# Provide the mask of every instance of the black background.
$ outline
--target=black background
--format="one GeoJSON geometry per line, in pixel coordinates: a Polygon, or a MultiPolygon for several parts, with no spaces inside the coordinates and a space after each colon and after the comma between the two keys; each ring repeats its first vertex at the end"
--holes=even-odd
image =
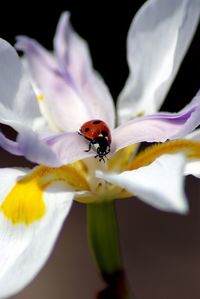
{"type": "MultiPolygon", "coordinates": [[[[200,294],[200,185],[197,179],[187,178],[186,191],[189,196],[191,209],[189,216],[182,216],[160,212],[136,200],[130,201],[117,202],[124,260],[131,284],[135,291],[136,299],[184,299],[188,298],[199,299],[200,294]]],[[[135,13],[144,1],[135,1],[109,2],[108,8],[108,1],[93,1],[63,0],[52,2],[36,1],[16,2],[17,8],[13,8],[13,2],[7,0],[1,8],[0,23],[0,36],[14,45],[16,35],[23,34],[36,39],[48,49],[52,49],[52,42],[57,22],[62,11],[71,10],[71,21],[76,31],[89,43],[95,69],[99,71],[105,80],[115,100],[123,87],[128,74],[128,68],[126,62],[126,39],[128,28],[135,13]]],[[[86,237],[85,206],[75,204],[48,263],[33,282],[23,291],[12,298],[18,299],[49,298],[47,299],[68,298],[73,299],[94,298],[95,294],[102,286],[88,251],[86,237]]],[[[164,104],[161,110],[177,111],[190,101],[197,91],[200,85],[200,29],[196,35],[164,104]]],[[[19,160],[1,150],[0,163],[2,167],[20,164],[23,160],[19,160]]]]}

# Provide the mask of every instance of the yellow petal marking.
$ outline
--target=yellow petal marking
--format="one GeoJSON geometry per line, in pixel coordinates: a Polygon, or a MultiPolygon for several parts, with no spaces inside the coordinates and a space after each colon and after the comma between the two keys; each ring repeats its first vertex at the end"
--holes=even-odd
{"type": "Polygon", "coordinates": [[[35,167],[32,172],[21,179],[18,180],[12,189],[8,194],[0,207],[0,211],[14,224],[23,223],[27,225],[32,223],[40,219],[45,215],[46,209],[45,202],[43,197],[43,193],[46,188],[53,183],[60,181],[65,183],[71,188],[78,191],[83,190],[89,190],[89,184],[81,174],[77,172],[75,168],[71,166],[65,166],[58,168],[50,168],[43,166],[35,167]]]}
{"type": "Polygon", "coordinates": [[[86,164],[83,160],[79,160],[77,161],[76,161],[71,164],[70,163],[71,167],[72,167],[79,173],[84,177],[87,178],[89,174],[89,170],[86,164]]]}
{"type": "Polygon", "coordinates": [[[39,187],[34,177],[33,181],[29,181],[25,179],[18,181],[10,192],[5,199],[0,208],[1,212],[14,224],[22,223],[29,224],[43,217],[45,213],[45,204],[43,198],[42,191],[39,187]]]}
{"type": "Polygon", "coordinates": [[[148,147],[137,155],[132,161],[129,165],[127,169],[131,170],[148,165],[154,161],[155,159],[164,154],[171,154],[181,152],[185,154],[188,158],[195,158],[200,159],[200,142],[191,140],[184,139],[180,139],[180,140],[171,141],[160,144],[156,144],[152,146],[148,147]]]}
{"type": "Polygon", "coordinates": [[[137,149],[137,145],[130,145],[126,147],[121,149],[117,152],[116,152],[114,156],[109,159],[107,163],[108,163],[108,167],[109,171],[116,171],[120,172],[124,170],[127,166],[130,161],[134,155],[134,154],[137,149]]]}

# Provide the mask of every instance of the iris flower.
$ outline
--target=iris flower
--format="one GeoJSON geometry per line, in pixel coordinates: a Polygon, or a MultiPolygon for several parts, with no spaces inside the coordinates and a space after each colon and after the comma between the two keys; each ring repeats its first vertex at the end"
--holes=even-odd
{"type": "Polygon", "coordinates": [[[31,170],[11,168],[0,169],[0,262],[1,266],[0,277],[0,298],[5,298],[21,290],[34,278],[48,259],[65,219],[68,216],[73,200],[83,203],[97,203],[118,198],[127,198],[135,195],[148,204],[165,211],[184,213],[189,209],[184,191],[184,174],[194,173],[198,175],[191,163],[198,163],[200,146],[198,131],[194,131],[200,123],[200,93],[198,93],[187,106],[177,113],[158,112],[170,87],[193,37],[199,18],[199,2],[192,0],[149,0],[143,5],[134,18],[129,29],[127,41],[127,56],[130,73],[127,81],[118,99],[116,113],[113,100],[107,87],[101,77],[93,68],[87,43],[74,31],[70,23],[68,11],[61,14],[54,40],[54,52],[47,51],[35,40],[22,36],[17,37],[16,49],[24,51],[24,57],[20,59],[15,49],[4,40],[0,40],[0,122],[13,128],[17,133],[17,139],[13,141],[0,132],[0,146],[12,154],[24,157],[38,165],[31,170]],[[105,163],[94,158],[96,151],[94,147],[87,153],[88,141],[77,133],[83,123],[95,119],[103,120],[109,127],[112,137],[111,150],[105,163]],[[139,142],[158,143],[135,156],[139,142]]]}

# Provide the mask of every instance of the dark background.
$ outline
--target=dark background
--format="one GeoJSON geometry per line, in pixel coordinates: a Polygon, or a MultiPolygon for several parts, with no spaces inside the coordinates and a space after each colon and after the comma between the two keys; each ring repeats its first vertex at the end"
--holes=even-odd
{"type": "MultiPolygon", "coordinates": [[[[137,199],[118,201],[117,205],[122,247],[125,266],[137,299],[200,299],[200,182],[196,179],[189,177],[186,182],[186,191],[188,195],[191,209],[189,215],[183,216],[160,212],[144,204],[137,199]]],[[[35,38],[47,48],[52,50],[52,40],[58,19],[62,11],[67,10],[71,11],[71,21],[77,32],[89,42],[94,66],[102,75],[109,87],[115,100],[123,86],[128,74],[125,42],[128,29],[133,16],[144,1],[131,1],[125,0],[119,3],[109,2],[112,8],[108,8],[108,2],[104,1],[95,2],[72,0],[57,1],[53,2],[31,1],[24,3],[17,1],[17,9],[12,8],[12,1],[7,1],[1,9],[0,26],[0,36],[14,45],[16,35],[23,34],[35,38]]],[[[52,255],[47,264],[33,282],[24,290],[12,299],[21,299],[46,298],[50,299],[65,298],[73,299],[94,298],[97,291],[102,288],[103,284],[97,274],[87,246],[86,231],[85,206],[75,203],[63,229],[52,255]]],[[[200,29],[196,35],[164,104],[161,110],[177,111],[190,101],[197,91],[200,85],[200,29]]],[[[29,165],[24,159],[16,159],[2,150],[0,154],[0,167],[29,165]]]]}

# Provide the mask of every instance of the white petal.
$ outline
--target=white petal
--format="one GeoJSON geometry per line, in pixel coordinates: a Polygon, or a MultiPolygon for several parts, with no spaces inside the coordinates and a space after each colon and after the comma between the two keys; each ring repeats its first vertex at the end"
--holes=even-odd
{"type": "Polygon", "coordinates": [[[79,95],[76,93],[71,84],[71,77],[67,83],[59,72],[58,67],[55,60],[55,67],[52,61],[49,64],[50,55],[39,43],[32,39],[20,36],[18,39],[17,48],[22,50],[26,53],[24,60],[26,68],[37,91],[42,94],[43,98],[41,101],[41,110],[49,125],[54,130],[64,131],[73,130],[78,130],[81,124],[91,118],[87,110],[79,95]]]}
{"type": "Polygon", "coordinates": [[[128,35],[128,61],[130,70],[130,74],[124,89],[119,97],[118,110],[120,122],[132,118],[140,113],[149,114],[154,113],[160,108],[187,50],[199,21],[200,9],[200,5],[199,0],[149,0],[141,8],[133,20],[128,35]]]}
{"type": "Polygon", "coordinates": [[[20,60],[14,48],[8,43],[0,38],[0,92],[0,122],[11,126],[19,132],[21,127],[29,127],[33,128],[35,123],[41,115],[40,114],[38,106],[36,97],[31,87],[29,80],[24,71],[20,60]]]}
{"type": "Polygon", "coordinates": [[[186,213],[188,209],[188,204],[184,192],[183,178],[183,174],[185,159],[182,154],[178,154],[174,155],[164,155],[160,157],[148,166],[142,167],[138,169],[130,171],[126,171],[119,174],[114,173],[112,174],[107,173],[97,172],[97,176],[117,185],[127,190],[137,196],[143,201],[151,205],[156,208],[166,211],[184,213],[186,213]]]}
{"type": "Polygon", "coordinates": [[[198,160],[194,160],[196,161],[188,161],[185,166],[184,173],[186,175],[192,175],[198,177],[196,178],[200,178],[200,161],[198,160]]]}
{"type": "MultiPolygon", "coordinates": [[[[0,277],[0,298],[4,298],[12,295],[18,292],[28,284],[38,273],[48,258],[51,252],[63,223],[70,210],[73,196],[73,192],[67,192],[70,190],[62,189],[59,193],[56,188],[51,188],[45,192],[44,197],[45,207],[46,205],[45,215],[41,218],[32,223],[27,224],[23,223],[18,223],[14,224],[5,216],[1,205],[0,220],[0,262],[1,266],[0,277]]],[[[13,169],[0,169],[0,202],[2,203],[5,197],[13,187],[17,179],[25,174],[25,171],[13,169]]],[[[23,196],[25,197],[31,195],[27,193],[23,196]]],[[[30,200],[30,205],[34,203],[30,200]]]]}
{"type": "MultiPolygon", "coordinates": [[[[187,175],[192,175],[198,177],[196,178],[200,178],[200,160],[198,159],[188,159],[186,164],[185,167],[184,174],[187,175]]],[[[196,141],[200,141],[200,129],[198,129],[193,132],[187,135],[186,138],[186,139],[190,139],[196,141]]]]}
{"type": "Polygon", "coordinates": [[[114,103],[107,87],[101,77],[93,68],[88,45],[85,40],[80,37],[73,29],[70,23],[70,15],[68,12],[64,12],[61,16],[58,24],[54,40],[55,53],[57,56],[61,74],[68,79],[69,75],[73,81],[73,86],[90,112],[91,119],[102,119],[108,124],[110,128],[113,128],[115,123],[115,116],[114,103]]]}
{"type": "Polygon", "coordinates": [[[195,130],[191,133],[186,136],[185,138],[188,139],[199,141],[200,141],[200,129],[197,129],[195,130]]]}

